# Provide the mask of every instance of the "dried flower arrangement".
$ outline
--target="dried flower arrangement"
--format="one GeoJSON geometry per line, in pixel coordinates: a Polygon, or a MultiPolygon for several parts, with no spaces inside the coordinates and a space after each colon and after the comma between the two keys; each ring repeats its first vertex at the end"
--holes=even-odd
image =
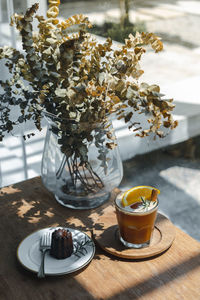
{"type": "MultiPolygon", "coordinates": [[[[116,50],[112,49],[112,42],[109,37],[104,43],[99,43],[92,35],[87,32],[87,27],[91,27],[89,20],[81,14],[73,16],[64,21],[58,20],[60,0],[49,0],[49,7],[47,13],[47,19],[41,16],[35,15],[39,4],[35,4],[22,15],[14,14],[10,25],[15,25],[21,34],[24,53],[10,47],[0,47],[0,60],[6,59],[6,65],[12,78],[0,82],[3,92],[0,96],[0,141],[4,136],[5,132],[11,132],[14,127],[23,122],[32,119],[39,130],[41,130],[41,120],[43,111],[56,116],[57,132],[62,152],[66,154],[66,160],[71,159],[74,163],[79,159],[81,165],[88,169],[87,142],[95,141],[99,149],[99,159],[103,161],[105,157],[101,152],[102,135],[92,135],[93,129],[100,123],[110,141],[106,146],[111,149],[115,147],[116,143],[109,125],[109,116],[115,114],[118,120],[123,118],[129,128],[136,132],[136,136],[144,137],[152,133],[160,137],[164,136],[163,128],[174,129],[178,122],[173,120],[171,113],[174,107],[172,99],[166,100],[160,92],[159,86],[139,83],[138,79],[144,73],[139,64],[145,50],[144,46],[150,45],[156,53],[163,49],[163,45],[159,38],[152,33],[139,33],[134,36],[130,34],[123,45],[116,50]],[[143,129],[138,122],[134,121],[135,114],[145,114],[149,127],[143,129]],[[20,106],[20,115],[13,121],[10,116],[10,107],[14,105],[20,106]],[[38,22],[38,32],[33,32],[32,23],[34,15],[38,22]]],[[[72,172],[77,169],[72,166],[72,172]]]]}

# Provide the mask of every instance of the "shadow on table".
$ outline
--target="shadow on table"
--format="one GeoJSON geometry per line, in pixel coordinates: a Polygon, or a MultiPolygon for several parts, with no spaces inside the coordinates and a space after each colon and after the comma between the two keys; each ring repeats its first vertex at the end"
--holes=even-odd
{"type": "MultiPolygon", "coordinates": [[[[22,299],[41,299],[45,295],[44,299],[65,299],[67,294],[67,290],[71,289],[70,295],[75,295],[66,299],[68,299],[127,299],[127,295],[130,295],[131,299],[137,299],[137,295],[143,296],[156,289],[160,288],[183,275],[192,271],[199,266],[200,258],[200,254],[196,255],[187,259],[184,258],[181,263],[172,266],[167,265],[166,269],[162,270],[158,273],[153,275],[149,278],[144,278],[141,283],[131,284],[129,288],[124,288],[111,296],[100,298],[93,297],[94,290],[89,290],[82,280],[86,273],[91,279],[95,272],[99,272],[95,268],[99,260],[105,260],[105,263],[114,260],[118,261],[118,259],[105,254],[102,250],[97,247],[97,253],[95,256],[90,268],[85,268],[83,274],[81,271],[70,275],[55,277],[48,277],[43,280],[39,280],[36,276],[19,265],[16,258],[16,248],[20,241],[35,230],[51,226],[60,226],[73,227],[88,232],[93,228],[101,229],[101,224],[97,224],[96,221],[99,215],[103,214],[108,207],[108,203],[94,210],[82,211],[75,211],[66,208],[57,203],[52,195],[42,186],[40,178],[36,178],[12,186],[8,188],[3,188],[0,197],[0,215],[1,219],[0,226],[1,241],[3,241],[0,252],[2,259],[1,263],[0,290],[1,299],[15,300],[22,299]],[[20,290],[20,281],[24,288],[20,290]]],[[[107,280],[105,275],[99,284],[102,289],[107,280]]],[[[112,202],[118,191],[118,190],[112,192],[110,203],[112,202]]],[[[135,261],[129,261],[133,273],[135,261]]],[[[141,262],[145,264],[151,262],[141,262]]],[[[132,283],[134,277],[132,275],[132,283]]]]}
{"type": "MultiPolygon", "coordinates": [[[[184,276],[199,267],[200,259],[200,254],[199,254],[192,257],[177,264],[170,268],[168,268],[162,272],[159,273],[149,278],[144,278],[144,280],[140,283],[133,285],[129,288],[121,292],[116,294],[111,297],[108,297],[107,300],[127,299],[128,291],[130,292],[130,297],[132,296],[133,297],[129,299],[138,299],[141,297],[153,292],[155,290],[161,288],[163,288],[163,286],[167,285],[173,280],[177,280],[180,277],[184,276]],[[172,278],[171,274],[175,274],[175,276],[172,280],[172,278]]],[[[174,293],[176,296],[176,289],[174,289],[174,293]]]]}

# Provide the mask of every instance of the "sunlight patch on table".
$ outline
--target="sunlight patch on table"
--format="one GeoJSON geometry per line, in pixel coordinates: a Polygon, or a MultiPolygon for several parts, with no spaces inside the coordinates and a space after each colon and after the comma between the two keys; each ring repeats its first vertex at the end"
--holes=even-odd
{"type": "Polygon", "coordinates": [[[33,208],[34,208],[34,205],[32,204],[36,203],[34,201],[30,202],[25,201],[27,200],[22,199],[22,204],[17,210],[17,214],[20,218],[24,218],[27,213],[33,208]]]}
{"type": "Polygon", "coordinates": [[[50,218],[54,217],[55,214],[51,211],[52,209],[49,210],[44,213],[44,215],[50,218]]]}
{"type": "Polygon", "coordinates": [[[71,225],[76,225],[76,227],[81,226],[85,226],[83,222],[78,218],[74,217],[69,217],[71,218],[66,219],[66,222],[71,225]]]}

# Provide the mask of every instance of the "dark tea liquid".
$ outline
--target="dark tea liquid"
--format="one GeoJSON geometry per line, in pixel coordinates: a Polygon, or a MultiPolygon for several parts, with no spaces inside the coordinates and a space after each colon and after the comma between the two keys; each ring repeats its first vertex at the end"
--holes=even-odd
{"type": "Polygon", "coordinates": [[[147,243],[150,241],[154,227],[155,222],[156,218],[158,204],[157,200],[153,207],[149,207],[149,210],[147,209],[139,211],[134,209],[130,210],[132,209],[129,207],[122,207],[119,202],[116,201],[116,211],[119,228],[120,234],[123,240],[129,243],[134,244],[142,244],[147,243]]]}

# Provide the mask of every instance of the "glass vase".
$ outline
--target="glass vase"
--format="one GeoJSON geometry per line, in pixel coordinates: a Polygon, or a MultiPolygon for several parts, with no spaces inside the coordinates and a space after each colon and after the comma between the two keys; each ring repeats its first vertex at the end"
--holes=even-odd
{"type": "MultiPolygon", "coordinates": [[[[71,154],[63,153],[59,140],[58,126],[56,121],[51,117],[47,117],[48,125],[44,148],[42,162],[41,174],[43,183],[48,190],[52,192],[59,203],[67,207],[75,209],[91,209],[99,206],[109,199],[111,190],[119,185],[123,176],[123,170],[122,163],[119,152],[118,146],[112,147],[108,147],[108,144],[112,144],[110,138],[106,135],[105,128],[102,124],[89,124],[83,123],[78,124],[77,137],[78,139],[80,134],[83,134],[83,128],[90,130],[90,141],[84,140],[84,148],[87,149],[86,158],[83,162],[75,153],[71,154]]],[[[112,140],[114,136],[112,125],[112,123],[109,123],[109,129],[112,134],[112,140]]],[[[70,134],[66,138],[71,139],[70,134]]]]}

